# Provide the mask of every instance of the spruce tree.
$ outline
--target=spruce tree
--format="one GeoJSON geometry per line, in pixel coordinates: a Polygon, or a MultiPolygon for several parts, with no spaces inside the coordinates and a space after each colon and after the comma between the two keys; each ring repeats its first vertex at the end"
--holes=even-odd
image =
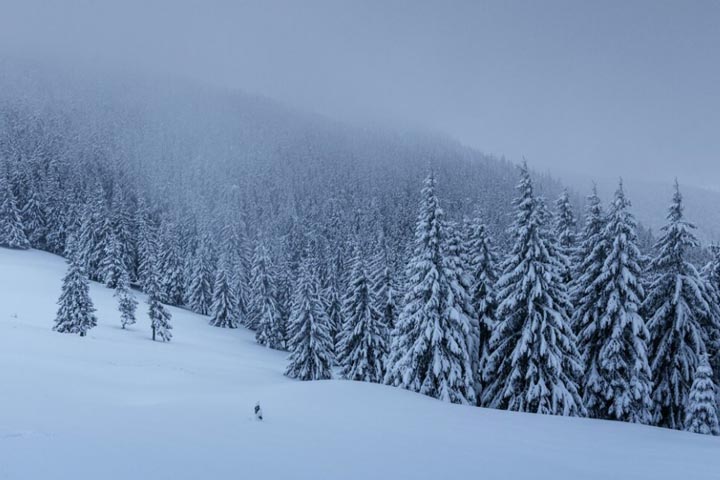
{"type": "Polygon", "coordinates": [[[318,291],[319,286],[317,277],[310,264],[307,260],[301,264],[293,295],[289,321],[288,346],[290,351],[289,364],[285,372],[287,376],[301,380],[318,380],[331,378],[332,350],[328,319],[318,291]]]}
{"type": "Polygon", "coordinates": [[[387,336],[385,344],[389,346],[391,339],[391,333],[395,327],[397,320],[398,313],[397,298],[398,294],[392,269],[388,257],[387,247],[384,242],[380,242],[376,253],[368,266],[377,310],[382,314],[387,336]]]}
{"type": "Polygon", "coordinates": [[[707,356],[703,356],[698,366],[695,371],[693,382],[689,394],[684,427],[686,431],[694,433],[719,436],[720,434],[720,427],[718,424],[717,407],[718,409],[715,393],[715,385],[713,381],[713,372],[708,361],[707,356]]]}
{"type": "Polygon", "coordinates": [[[496,316],[497,303],[495,287],[498,279],[497,271],[498,259],[486,227],[478,217],[467,226],[464,250],[467,257],[467,266],[470,277],[470,292],[471,300],[477,316],[479,329],[477,358],[479,358],[478,379],[481,389],[484,383],[484,375],[483,370],[489,354],[489,344],[492,332],[496,324],[496,316]]]}
{"type": "Polygon", "coordinates": [[[159,257],[160,262],[162,297],[163,301],[172,305],[182,305],[184,300],[185,294],[183,288],[185,284],[183,276],[183,263],[181,251],[182,247],[179,233],[177,225],[173,222],[167,222],[163,224],[161,238],[162,251],[159,257]]]}
{"type": "Polygon", "coordinates": [[[195,253],[192,258],[190,268],[190,281],[186,292],[187,296],[186,303],[193,312],[203,315],[209,314],[212,301],[212,285],[211,287],[212,274],[210,270],[210,253],[208,247],[208,240],[203,238],[198,246],[195,253]]]}
{"type": "Polygon", "coordinates": [[[389,354],[385,383],[455,403],[472,404],[476,402],[474,363],[474,343],[471,337],[472,327],[463,304],[457,302],[465,299],[454,298],[453,280],[445,258],[447,245],[443,229],[443,212],[440,207],[436,193],[436,180],[432,172],[425,180],[421,195],[421,203],[415,230],[414,251],[407,267],[406,276],[408,280],[403,308],[394,331],[389,354]]]}
{"type": "Polygon", "coordinates": [[[332,340],[333,350],[333,356],[337,357],[342,328],[342,301],[340,293],[340,280],[337,278],[338,274],[334,273],[332,277],[328,279],[328,283],[322,291],[322,300],[330,326],[330,335],[332,340]]]}
{"type": "Polygon", "coordinates": [[[238,318],[236,294],[230,282],[229,267],[229,263],[226,254],[219,262],[217,267],[213,289],[212,303],[210,308],[211,314],[210,325],[222,328],[238,328],[238,318]]]}
{"type": "Polygon", "coordinates": [[[0,174],[0,246],[17,249],[25,249],[30,248],[30,244],[27,238],[23,224],[17,207],[15,198],[6,174],[4,172],[0,174]]]}
{"type": "Polygon", "coordinates": [[[511,229],[514,244],[510,255],[503,265],[503,273],[498,282],[498,321],[490,341],[491,352],[484,366],[484,376],[488,379],[483,396],[483,404],[495,408],[558,415],[584,415],[585,410],[577,387],[583,370],[582,360],[576,346],[576,339],[569,325],[568,315],[570,306],[561,276],[562,263],[556,248],[544,224],[548,216],[542,201],[535,197],[529,172],[525,163],[521,169],[521,179],[518,187],[519,197],[514,201],[516,217],[511,229]]]}
{"type": "Polygon", "coordinates": [[[108,288],[115,288],[120,280],[120,276],[128,269],[123,261],[122,250],[120,243],[115,235],[111,233],[105,245],[106,250],[99,264],[99,277],[108,288]]]}
{"type": "Polygon", "coordinates": [[[121,316],[121,325],[124,330],[128,326],[136,323],[135,314],[138,302],[136,300],[130,288],[130,282],[129,275],[126,269],[123,269],[120,273],[115,289],[114,295],[118,300],[118,306],[121,316]]]}
{"type": "Polygon", "coordinates": [[[652,396],[655,403],[654,421],[657,425],[675,429],[683,429],[689,392],[695,373],[703,356],[717,351],[714,343],[718,336],[718,306],[714,301],[711,290],[693,265],[686,258],[689,250],[697,246],[698,242],[692,231],[695,227],[684,220],[682,199],[677,182],[668,216],[668,224],[662,228],[663,233],[656,246],[658,253],[651,263],[651,271],[654,275],[643,308],[647,316],[651,336],[650,347],[651,368],[654,376],[654,388],[652,396]]]}
{"type": "Polygon", "coordinates": [[[559,258],[563,262],[562,275],[562,281],[569,287],[573,279],[572,271],[572,263],[571,263],[576,245],[576,222],[570,201],[567,189],[564,189],[561,195],[556,201],[555,224],[554,232],[558,247],[559,258]]]}
{"type": "Polygon", "coordinates": [[[343,299],[342,306],[343,327],[338,345],[337,360],[342,369],[342,374],[346,379],[379,383],[383,381],[385,370],[385,358],[387,354],[387,332],[383,314],[377,307],[377,303],[365,260],[359,248],[357,248],[352,264],[348,289],[343,299]]]}
{"type": "Polygon", "coordinates": [[[26,236],[29,242],[32,247],[41,249],[46,247],[47,223],[46,200],[39,189],[38,182],[32,182],[30,189],[29,197],[27,200],[20,213],[20,217],[25,229],[26,236]]]}
{"type": "MultiPolygon", "coordinates": [[[[602,275],[609,248],[608,241],[605,235],[607,222],[595,184],[593,184],[592,193],[587,198],[585,221],[580,237],[580,242],[574,256],[574,280],[571,286],[571,295],[574,312],[572,319],[572,324],[576,334],[588,326],[597,324],[603,311],[600,299],[603,289],[596,280],[602,275]]],[[[581,353],[585,356],[584,347],[580,347],[581,353]]]]}
{"type": "Polygon", "coordinates": [[[282,349],[285,335],[282,329],[282,321],[276,298],[276,287],[274,278],[272,274],[273,270],[268,252],[263,244],[259,243],[256,247],[253,256],[251,274],[251,289],[252,295],[249,309],[252,319],[252,323],[256,325],[256,341],[261,345],[276,349],[282,349]]]}
{"type": "Polygon", "coordinates": [[[148,311],[151,322],[152,338],[153,341],[159,340],[165,342],[169,342],[172,337],[172,325],[170,324],[171,316],[170,314],[161,303],[162,287],[160,276],[157,267],[159,263],[157,251],[159,246],[156,236],[152,233],[147,240],[148,244],[147,259],[148,274],[147,283],[148,311]]]}
{"type": "Polygon", "coordinates": [[[594,195],[590,198],[589,214],[581,250],[589,253],[585,260],[587,269],[581,278],[576,324],[579,348],[583,354],[586,368],[584,379],[584,401],[590,417],[648,424],[652,421],[650,395],[652,387],[651,373],[647,355],[648,330],[639,311],[644,295],[641,279],[642,256],[637,245],[636,223],[628,209],[631,203],[626,199],[621,183],[616,193],[606,226],[601,235],[595,230],[599,223],[599,208],[594,195]],[[591,241],[598,242],[591,248],[591,241]],[[594,262],[602,262],[601,268],[594,262]]]}
{"type": "Polygon", "coordinates": [[[58,302],[59,306],[53,330],[62,333],[70,333],[85,336],[88,330],[97,325],[97,320],[94,314],[95,310],[89,294],[89,282],[82,266],[77,260],[74,247],[70,246],[68,250],[68,270],[63,280],[61,295],[58,302]]]}

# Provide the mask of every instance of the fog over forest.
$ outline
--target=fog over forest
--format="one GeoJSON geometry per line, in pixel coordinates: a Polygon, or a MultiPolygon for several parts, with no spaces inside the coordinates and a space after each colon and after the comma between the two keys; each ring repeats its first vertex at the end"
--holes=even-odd
{"type": "Polygon", "coordinates": [[[228,478],[393,479],[477,478],[710,480],[720,469],[720,249],[720,63],[720,2],[631,1],[362,1],[0,1],[0,479],[228,478]]]}

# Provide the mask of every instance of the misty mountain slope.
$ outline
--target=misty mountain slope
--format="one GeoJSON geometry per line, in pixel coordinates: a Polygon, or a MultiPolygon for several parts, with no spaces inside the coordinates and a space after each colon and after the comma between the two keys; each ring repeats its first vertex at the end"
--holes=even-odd
{"type": "Polygon", "coordinates": [[[523,414],[447,404],[396,388],[341,380],[301,382],[284,378],[285,354],[255,345],[251,331],[208,327],[207,318],[171,307],[174,339],[168,344],[150,342],[146,305],[141,303],[137,324],[125,331],[121,330],[112,291],[93,283],[91,291],[100,323],[84,338],[51,331],[65,265],[62,259],[44,252],[0,250],[0,380],[4,408],[0,412],[0,478],[17,479],[57,478],[155,479],[240,478],[479,478],[592,479],[625,478],[658,480],[684,477],[698,480],[716,478],[720,463],[717,438],[623,423],[523,414]],[[257,400],[263,406],[265,421],[255,421],[251,410],[257,400]]]}
{"type": "MultiPolygon", "coordinates": [[[[322,232],[331,217],[341,214],[346,223],[346,238],[360,230],[381,228],[400,251],[410,236],[420,182],[430,168],[436,169],[445,209],[457,220],[481,207],[492,230],[500,237],[509,221],[508,211],[518,172],[512,164],[483,154],[437,134],[399,129],[342,124],[321,116],[301,112],[260,97],[201,86],[175,78],[134,76],[125,73],[5,60],[0,71],[0,154],[10,158],[32,158],[38,156],[88,164],[87,170],[107,178],[105,171],[122,170],[128,182],[158,198],[162,203],[183,205],[206,216],[223,200],[217,195],[235,184],[248,210],[243,212],[251,230],[277,234],[286,232],[294,220],[322,232]]],[[[561,187],[554,179],[542,177],[537,187],[554,199],[561,187]]]]}

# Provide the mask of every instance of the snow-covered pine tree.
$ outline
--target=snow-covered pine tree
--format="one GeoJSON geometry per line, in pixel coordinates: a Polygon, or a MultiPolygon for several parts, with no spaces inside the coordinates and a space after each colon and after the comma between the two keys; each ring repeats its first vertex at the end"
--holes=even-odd
{"type": "Polygon", "coordinates": [[[683,429],[689,393],[695,372],[705,354],[714,355],[717,350],[714,343],[718,337],[718,306],[713,300],[711,290],[693,265],[686,258],[688,250],[697,246],[698,242],[692,231],[695,227],[683,219],[682,196],[676,181],[674,194],[668,217],[668,224],[662,228],[663,233],[656,246],[658,254],[652,261],[650,267],[654,277],[648,289],[648,294],[642,308],[648,319],[648,326],[651,335],[650,348],[650,363],[654,380],[653,400],[655,404],[654,420],[657,425],[675,429],[683,429]]]}
{"type": "Polygon", "coordinates": [[[239,323],[238,318],[236,294],[230,281],[230,277],[228,256],[226,253],[220,260],[217,267],[214,281],[212,301],[210,310],[211,314],[210,325],[222,328],[237,328],[239,323]]]}
{"type": "Polygon", "coordinates": [[[151,272],[151,268],[155,268],[151,265],[152,256],[151,251],[151,239],[155,238],[155,227],[150,217],[149,209],[146,202],[142,196],[138,200],[138,205],[134,217],[133,222],[136,239],[137,257],[135,276],[143,291],[148,292],[149,280],[151,272]]]}
{"type": "Polygon", "coordinates": [[[715,395],[715,385],[713,381],[713,372],[706,355],[703,355],[695,372],[693,381],[689,394],[684,427],[686,431],[694,433],[719,436],[720,434],[720,429],[717,412],[718,407],[715,395]]]}
{"type": "Polygon", "coordinates": [[[74,246],[75,241],[71,239],[67,250],[68,256],[68,269],[63,281],[61,295],[58,302],[59,306],[53,330],[62,333],[78,334],[84,337],[88,330],[96,326],[97,320],[94,314],[95,310],[89,294],[89,281],[81,264],[77,259],[74,246]]]}
{"type": "Polygon", "coordinates": [[[478,216],[466,226],[464,251],[467,259],[467,267],[470,278],[470,294],[472,303],[478,319],[478,350],[477,357],[479,361],[477,380],[481,389],[485,383],[483,370],[489,354],[489,344],[492,332],[496,324],[496,316],[497,302],[495,288],[498,278],[497,274],[498,260],[486,227],[478,216]]]}
{"type": "Polygon", "coordinates": [[[118,300],[118,306],[120,313],[121,325],[124,330],[128,325],[132,325],[136,323],[135,314],[138,302],[136,300],[130,288],[130,279],[127,269],[123,269],[120,273],[116,285],[114,295],[118,300]]]}
{"type": "Polygon", "coordinates": [[[42,193],[39,188],[39,182],[36,181],[31,184],[28,198],[20,213],[21,220],[24,226],[27,239],[32,247],[41,249],[46,247],[47,221],[47,215],[46,208],[47,202],[43,197],[42,193]]]}
{"type": "Polygon", "coordinates": [[[541,200],[536,198],[527,165],[523,164],[518,188],[519,196],[514,202],[517,214],[510,231],[514,240],[511,254],[503,264],[503,273],[498,282],[498,295],[497,324],[490,341],[491,352],[484,366],[484,375],[487,381],[482,404],[495,408],[555,415],[585,415],[585,410],[578,389],[583,367],[575,337],[569,325],[568,315],[570,306],[561,276],[561,264],[556,248],[544,224],[548,216],[541,200]]]}
{"type": "Polygon", "coordinates": [[[573,278],[572,271],[572,260],[576,244],[576,231],[577,227],[575,218],[569,198],[568,190],[564,189],[561,195],[556,202],[554,233],[558,246],[559,259],[564,263],[563,268],[561,273],[563,282],[570,287],[573,278]]]}
{"type": "Polygon", "coordinates": [[[384,241],[379,241],[376,254],[374,254],[368,267],[375,299],[377,310],[382,314],[387,336],[385,344],[389,347],[391,340],[391,333],[397,322],[398,311],[397,300],[397,292],[395,280],[388,255],[388,249],[384,241]]]}
{"type": "Polygon", "coordinates": [[[331,367],[332,359],[332,343],[329,330],[329,321],[319,295],[319,283],[316,275],[313,270],[309,260],[305,260],[300,266],[293,295],[288,328],[288,346],[290,351],[289,364],[285,372],[287,376],[301,380],[313,380],[328,379],[332,377],[331,367]]]}
{"type": "Polygon", "coordinates": [[[474,366],[474,343],[469,337],[471,321],[456,301],[447,268],[443,224],[443,212],[437,199],[435,175],[431,173],[425,180],[421,195],[421,203],[415,230],[414,251],[408,264],[406,276],[408,280],[404,305],[393,333],[388,359],[385,383],[455,403],[472,404],[476,402],[474,366]]]}
{"type": "MultiPolygon", "coordinates": [[[[708,287],[708,293],[713,298],[712,302],[716,305],[720,305],[720,245],[710,245],[711,259],[703,270],[702,275],[705,282],[708,287]]],[[[720,351],[716,351],[714,357],[710,357],[709,361],[714,374],[714,381],[716,385],[720,385],[720,351]]],[[[720,324],[720,318],[716,322],[720,324]]],[[[717,344],[717,342],[712,343],[717,344]]]]}
{"type": "Polygon", "coordinates": [[[108,288],[116,288],[119,281],[120,275],[127,270],[127,266],[123,262],[122,250],[123,248],[115,235],[111,233],[105,245],[106,250],[102,257],[98,266],[99,270],[99,277],[108,288]]]}
{"type": "Polygon", "coordinates": [[[185,297],[183,288],[185,284],[183,276],[183,264],[181,251],[182,247],[180,239],[179,230],[176,223],[172,221],[167,221],[162,224],[160,240],[163,247],[159,257],[160,262],[162,297],[163,301],[172,305],[182,305],[185,297]]]}
{"type": "Polygon", "coordinates": [[[186,303],[191,310],[202,315],[206,315],[210,312],[210,308],[212,304],[212,273],[210,269],[210,263],[209,240],[204,238],[200,241],[191,261],[189,284],[186,293],[187,296],[186,303]]]}
{"type": "Polygon", "coordinates": [[[5,172],[5,168],[0,167],[1,172],[0,175],[0,246],[17,249],[26,249],[30,247],[21,218],[10,183],[5,172]]]}
{"type": "MultiPolygon", "coordinates": [[[[592,192],[587,198],[585,221],[580,237],[580,242],[573,258],[574,281],[571,286],[571,296],[574,312],[572,319],[572,324],[576,334],[587,326],[596,324],[603,311],[600,300],[600,295],[603,290],[596,280],[602,274],[609,247],[605,236],[606,222],[606,217],[603,211],[601,201],[597,192],[597,187],[593,183],[592,192]]],[[[585,354],[582,347],[580,347],[581,353],[585,354]]]]}
{"type": "Polygon", "coordinates": [[[228,254],[227,261],[229,266],[228,279],[235,294],[234,298],[236,303],[234,308],[241,323],[251,329],[256,328],[250,324],[249,309],[249,304],[251,296],[250,289],[251,254],[244,224],[233,211],[227,215],[221,234],[222,250],[228,254]]]}
{"type": "Polygon", "coordinates": [[[340,335],[342,328],[342,301],[340,293],[340,279],[337,278],[338,272],[333,272],[332,276],[328,279],[327,284],[322,290],[321,298],[328,317],[333,348],[333,354],[336,358],[338,351],[338,344],[340,340],[340,335]]]}
{"type": "Polygon", "coordinates": [[[442,257],[443,275],[448,281],[449,288],[447,304],[452,306],[448,311],[448,315],[456,315],[466,320],[461,323],[468,346],[476,395],[476,402],[481,388],[479,371],[481,359],[479,355],[480,347],[480,333],[479,318],[473,306],[471,293],[472,289],[472,277],[468,271],[468,256],[464,249],[463,235],[461,230],[455,223],[446,222],[444,227],[445,233],[445,243],[443,247],[444,253],[442,257]]]}
{"type": "Polygon", "coordinates": [[[601,222],[599,205],[595,193],[590,197],[588,214],[580,250],[588,254],[583,260],[584,270],[578,284],[578,308],[575,320],[579,348],[583,355],[586,368],[584,376],[584,402],[590,417],[648,424],[652,421],[651,410],[652,378],[647,355],[648,330],[639,311],[644,295],[641,279],[642,256],[637,245],[636,223],[628,209],[630,205],[620,182],[604,231],[600,233],[596,231],[601,222]]]}
{"type": "Polygon", "coordinates": [[[385,360],[387,353],[387,332],[383,314],[377,307],[376,294],[372,288],[372,281],[368,273],[366,261],[360,249],[356,247],[349,278],[348,290],[343,298],[342,307],[343,326],[338,344],[337,361],[341,367],[343,375],[346,379],[379,383],[383,381],[385,370],[385,360]]]}
{"type": "Polygon", "coordinates": [[[251,272],[251,290],[252,294],[249,311],[253,323],[256,327],[256,341],[261,345],[276,349],[282,349],[285,333],[282,329],[282,319],[277,305],[275,280],[272,274],[273,270],[269,254],[262,240],[256,246],[253,256],[251,272]]]}
{"type": "Polygon", "coordinates": [[[159,270],[156,266],[160,263],[158,256],[159,243],[156,234],[153,232],[148,234],[146,258],[148,272],[147,283],[148,311],[151,322],[152,340],[155,341],[159,338],[162,342],[169,342],[172,337],[171,315],[161,303],[162,289],[162,284],[159,270]]]}
{"type": "Polygon", "coordinates": [[[124,191],[120,185],[116,185],[114,189],[113,195],[110,207],[110,216],[113,233],[118,246],[118,254],[119,258],[118,262],[125,266],[130,274],[136,261],[136,251],[135,240],[132,233],[133,219],[127,204],[124,191]]]}

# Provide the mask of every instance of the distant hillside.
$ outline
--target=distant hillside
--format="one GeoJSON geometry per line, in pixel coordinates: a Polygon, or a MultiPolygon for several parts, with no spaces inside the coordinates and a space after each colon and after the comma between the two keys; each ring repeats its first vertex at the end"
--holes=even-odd
{"type": "MultiPolygon", "coordinates": [[[[668,179],[667,183],[657,183],[637,180],[632,178],[624,178],[623,180],[636,217],[657,234],[659,230],[666,222],[667,211],[672,197],[673,179],[668,179]]],[[[720,242],[720,192],[700,188],[689,185],[683,183],[682,172],[678,172],[678,179],[684,199],[686,217],[698,227],[698,236],[704,244],[720,242]]],[[[596,182],[602,198],[606,200],[610,199],[617,186],[618,178],[601,178],[593,179],[575,175],[561,175],[560,177],[578,192],[585,193],[589,191],[592,181],[596,182]]]]}

